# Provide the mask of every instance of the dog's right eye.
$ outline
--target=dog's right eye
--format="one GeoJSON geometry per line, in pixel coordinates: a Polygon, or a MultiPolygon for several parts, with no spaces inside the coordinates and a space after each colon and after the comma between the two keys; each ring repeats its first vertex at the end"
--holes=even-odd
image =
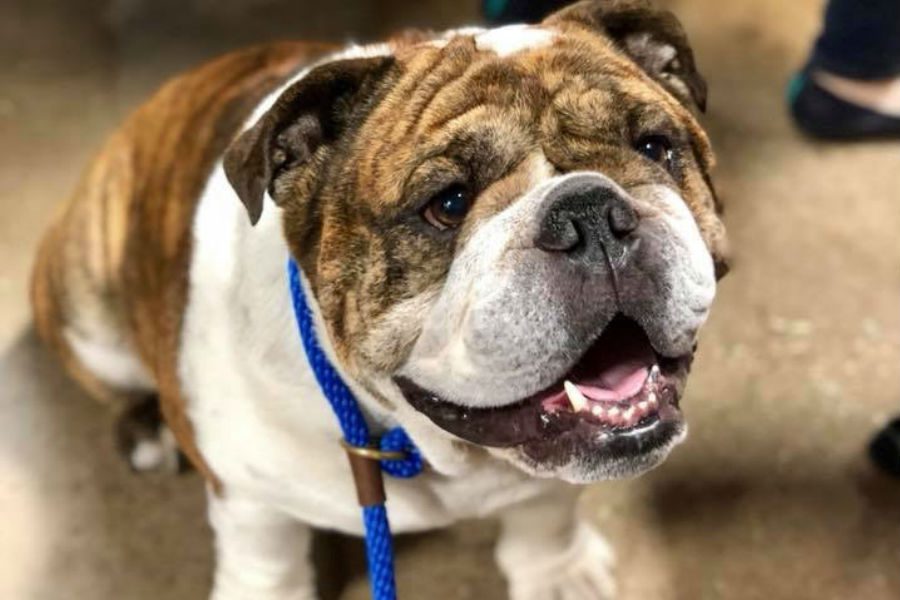
{"type": "Polygon", "coordinates": [[[640,138],[634,145],[635,150],[650,160],[663,166],[666,170],[671,171],[674,158],[674,152],[672,143],[666,136],[660,135],[648,135],[640,138]]]}
{"type": "Polygon", "coordinates": [[[446,188],[430,199],[422,215],[429,224],[442,231],[457,227],[462,223],[470,207],[470,194],[464,185],[455,184],[446,188]]]}

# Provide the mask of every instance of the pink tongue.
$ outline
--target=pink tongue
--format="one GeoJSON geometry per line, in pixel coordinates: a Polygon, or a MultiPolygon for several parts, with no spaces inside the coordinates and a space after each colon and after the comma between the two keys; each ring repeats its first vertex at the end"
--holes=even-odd
{"type": "Polygon", "coordinates": [[[624,400],[637,394],[642,388],[649,375],[649,370],[645,363],[635,361],[615,365],[603,371],[600,375],[585,383],[575,382],[584,394],[588,397],[595,400],[624,400]]]}
{"type": "Polygon", "coordinates": [[[629,396],[638,392],[649,374],[649,370],[645,362],[639,361],[630,361],[624,363],[612,366],[600,373],[599,378],[604,387],[629,396]]]}

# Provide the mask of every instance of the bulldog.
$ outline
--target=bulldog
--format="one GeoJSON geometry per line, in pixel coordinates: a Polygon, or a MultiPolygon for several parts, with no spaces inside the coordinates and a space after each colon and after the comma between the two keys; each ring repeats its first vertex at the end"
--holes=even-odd
{"type": "Polygon", "coordinates": [[[298,263],[321,346],[356,396],[373,431],[403,426],[426,459],[426,471],[416,479],[386,481],[390,521],[399,533],[432,529],[463,519],[496,516],[502,525],[495,555],[515,600],[612,598],[611,556],[601,536],[575,511],[579,484],[638,475],[661,463],[687,431],[678,407],[698,337],[726,262],[725,235],[710,178],[712,149],[696,117],[705,104],[705,87],[682,28],[672,15],[639,0],[576,3],[535,25],[405,35],[388,43],[344,48],[283,42],[232,53],[172,80],[129,118],[105,145],[50,228],[38,254],[31,291],[37,328],[77,381],[139,425],[122,437],[134,469],[176,464],[179,450],[206,478],[217,560],[212,595],[217,600],[313,599],[316,587],[307,552],[313,527],[360,535],[362,524],[337,422],[309,369],[295,325],[285,268],[289,256],[298,263]]]}

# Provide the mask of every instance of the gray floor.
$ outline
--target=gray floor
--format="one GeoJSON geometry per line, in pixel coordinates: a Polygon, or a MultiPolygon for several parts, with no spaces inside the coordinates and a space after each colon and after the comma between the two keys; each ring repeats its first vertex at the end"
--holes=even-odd
{"type": "MultiPolygon", "coordinates": [[[[718,180],[737,257],[704,340],[686,403],[693,435],[665,466],[640,480],[593,486],[584,496],[583,511],[608,532],[618,550],[622,598],[631,600],[900,599],[900,485],[877,476],[861,454],[871,431],[900,407],[900,144],[833,146],[812,145],[794,134],[783,112],[782,90],[816,28],[821,3],[811,0],[682,0],[671,3],[687,23],[713,92],[708,124],[720,156],[718,180]]],[[[475,2],[330,1],[327,10],[304,0],[117,0],[3,0],[0,13],[0,382],[0,599],[201,599],[210,582],[210,535],[204,519],[199,479],[135,478],[126,471],[112,450],[110,417],[70,385],[30,334],[25,290],[33,248],[55,204],[71,190],[82,164],[123,114],[168,75],[211,54],[254,40],[285,37],[367,39],[415,23],[446,26],[475,19],[475,2]]],[[[493,529],[467,524],[446,532],[404,541],[399,560],[400,587],[404,598],[501,598],[503,585],[489,561],[493,529]]],[[[365,598],[363,582],[356,577],[343,597],[365,598]]],[[[356,547],[330,542],[344,556],[358,556],[356,547]]]]}

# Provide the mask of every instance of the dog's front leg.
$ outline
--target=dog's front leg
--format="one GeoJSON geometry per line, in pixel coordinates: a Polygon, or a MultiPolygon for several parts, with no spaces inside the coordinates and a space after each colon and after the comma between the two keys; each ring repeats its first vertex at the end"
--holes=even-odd
{"type": "Polygon", "coordinates": [[[316,598],[314,573],[309,556],[312,532],[310,527],[271,507],[259,502],[232,494],[221,496],[209,493],[209,518],[215,533],[216,566],[212,600],[312,600],[316,598]]]}
{"type": "Polygon", "coordinates": [[[496,551],[497,562],[508,580],[511,600],[610,600],[614,594],[614,582],[611,571],[613,560],[612,552],[602,536],[588,523],[578,517],[575,511],[579,488],[565,486],[552,493],[504,510],[501,516],[501,532],[496,551]]]}

